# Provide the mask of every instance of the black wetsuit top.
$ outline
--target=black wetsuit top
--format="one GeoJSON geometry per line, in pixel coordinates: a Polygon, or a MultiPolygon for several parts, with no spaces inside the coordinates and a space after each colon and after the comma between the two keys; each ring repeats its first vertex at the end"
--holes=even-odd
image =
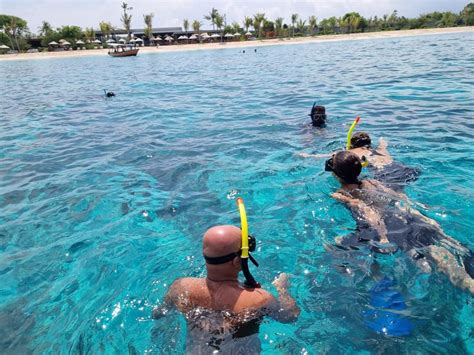
{"type": "Polygon", "coordinates": [[[393,162],[385,166],[381,169],[373,169],[374,174],[373,175],[375,180],[377,180],[381,182],[388,187],[396,191],[401,191],[407,183],[416,181],[421,173],[420,169],[407,166],[397,162],[393,162]]]}

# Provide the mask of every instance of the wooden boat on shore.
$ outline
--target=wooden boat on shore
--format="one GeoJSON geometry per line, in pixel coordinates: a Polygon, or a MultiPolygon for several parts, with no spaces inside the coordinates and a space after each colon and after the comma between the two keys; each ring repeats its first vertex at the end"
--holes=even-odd
{"type": "Polygon", "coordinates": [[[129,45],[115,44],[113,44],[111,49],[109,50],[108,55],[112,56],[113,57],[121,57],[136,56],[139,50],[140,49],[129,45]]]}

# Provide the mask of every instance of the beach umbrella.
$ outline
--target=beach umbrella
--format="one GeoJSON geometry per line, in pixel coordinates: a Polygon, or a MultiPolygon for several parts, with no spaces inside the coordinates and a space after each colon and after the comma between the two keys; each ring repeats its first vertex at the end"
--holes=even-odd
{"type": "Polygon", "coordinates": [[[101,41],[97,39],[96,39],[91,43],[100,44],[101,42],[101,41]]]}
{"type": "Polygon", "coordinates": [[[187,36],[183,35],[181,36],[180,37],[179,35],[178,40],[186,40],[189,38],[187,36]]]}
{"type": "Polygon", "coordinates": [[[85,44],[85,42],[81,40],[79,40],[75,42],[77,43],[75,44],[85,44]]]}
{"type": "Polygon", "coordinates": [[[119,40],[120,43],[124,43],[127,41],[123,38],[122,38],[120,39],[119,40]]]}
{"type": "Polygon", "coordinates": [[[252,36],[252,33],[250,32],[245,33],[246,36],[252,36]]]}
{"type": "Polygon", "coordinates": [[[52,41],[48,43],[48,45],[53,46],[54,45],[58,45],[58,43],[54,41],[52,41]]]}
{"type": "Polygon", "coordinates": [[[196,40],[198,37],[197,36],[193,34],[193,35],[190,36],[189,39],[194,40],[196,40]]]}
{"type": "Polygon", "coordinates": [[[143,39],[139,38],[137,38],[136,37],[135,42],[144,42],[143,39]]]}
{"type": "Polygon", "coordinates": [[[223,37],[228,38],[232,38],[235,36],[233,34],[229,33],[228,33],[223,37]]]}
{"type": "Polygon", "coordinates": [[[116,41],[112,39],[110,39],[105,42],[107,43],[115,43],[116,41]]]}
{"type": "Polygon", "coordinates": [[[221,37],[219,34],[215,33],[210,36],[212,38],[217,38],[221,37]]]}
{"type": "Polygon", "coordinates": [[[165,40],[168,41],[174,41],[173,37],[172,37],[168,35],[168,36],[165,37],[165,40]]]}
{"type": "Polygon", "coordinates": [[[211,37],[206,33],[202,34],[201,33],[201,37],[204,39],[207,39],[211,37]]]}
{"type": "Polygon", "coordinates": [[[133,43],[137,42],[137,40],[136,39],[132,39],[128,42],[133,43]]]}
{"type": "Polygon", "coordinates": [[[163,38],[159,37],[161,36],[157,36],[153,39],[156,41],[163,41],[163,38]]]}
{"type": "Polygon", "coordinates": [[[71,44],[67,41],[65,40],[60,44],[65,45],[69,45],[71,44]]]}
{"type": "Polygon", "coordinates": [[[11,48],[3,44],[1,46],[0,44],[0,49],[9,49],[11,48]]]}
{"type": "Polygon", "coordinates": [[[237,32],[233,34],[235,35],[233,36],[238,37],[242,35],[238,32],[237,32]]]}

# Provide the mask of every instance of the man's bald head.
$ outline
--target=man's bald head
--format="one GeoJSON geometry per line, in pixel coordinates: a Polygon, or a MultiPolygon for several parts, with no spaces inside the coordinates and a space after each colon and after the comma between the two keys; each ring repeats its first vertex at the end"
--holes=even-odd
{"type": "Polygon", "coordinates": [[[234,252],[238,252],[241,247],[241,237],[242,233],[240,228],[230,225],[220,225],[208,229],[204,235],[203,242],[203,254],[208,257],[218,257],[230,254],[234,252]]]}

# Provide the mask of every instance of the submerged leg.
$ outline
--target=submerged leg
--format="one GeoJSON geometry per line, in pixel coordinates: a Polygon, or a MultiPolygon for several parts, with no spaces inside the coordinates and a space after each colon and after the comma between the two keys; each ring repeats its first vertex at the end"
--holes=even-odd
{"type": "Polygon", "coordinates": [[[455,256],[450,252],[446,249],[435,245],[431,245],[426,248],[429,255],[436,263],[440,271],[447,275],[450,280],[452,284],[463,289],[469,290],[474,295],[474,280],[466,271],[464,265],[460,264],[455,256]]]}

